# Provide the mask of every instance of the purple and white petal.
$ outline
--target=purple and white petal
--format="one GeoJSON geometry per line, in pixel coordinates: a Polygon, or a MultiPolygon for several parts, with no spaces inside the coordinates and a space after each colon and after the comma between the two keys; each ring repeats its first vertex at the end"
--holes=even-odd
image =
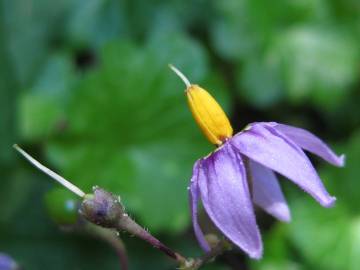
{"type": "Polygon", "coordinates": [[[328,194],[322,183],[322,182],[311,163],[303,151],[295,144],[272,127],[266,124],[259,123],[251,126],[246,130],[233,137],[230,141],[231,143],[237,150],[251,159],[283,175],[291,180],[311,195],[324,207],[331,207],[334,203],[336,199],[328,194]]]}
{"type": "Polygon", "coordinates": [[[261,237],[256,223],[254,211],[249,191],[244,165],[240,155],[229,143],[227,143],[202,161],[198,181],[201,197],[205,210],[212,221],[225,236],[244,251],[252,258],[260,259],[262,255],[262,244],[261,237]]]}
{"type": "Polygon", "coordinates": [[[250,160],[249,163],[250,170],[252,177],[252,190],[253,200],[255,204],[265,210],[269,214],[282,221],[286,222],[290,222],[291,218],[290,212],[289,208],[285,199],[277,178],[274,172],[260,164],[254,161],[250,160]]]}
{"type": "Polygon", "coordinates": [[[200,160],[195,163],[193,170],[193,173],[189,189],[190,206],[192,219],[193,227],[196,237],[201,247],[204,251],[208,252],[210,251],[210,247],[206,240],[198,222],[198,208],[199,194],[200,196],[198,185],[199,168],[201,161],[202,160],[200,160]]]}
{"type": "Polygon", "coordinates": [[[274,127],[277,131],[282,133],[300,147],[322,158],[333,165],[341,167],[344,166],[344,159],[345,159],[344,155],[338,156],[320,139],[309,131],[299,128],[277,123],[274,127]]]}

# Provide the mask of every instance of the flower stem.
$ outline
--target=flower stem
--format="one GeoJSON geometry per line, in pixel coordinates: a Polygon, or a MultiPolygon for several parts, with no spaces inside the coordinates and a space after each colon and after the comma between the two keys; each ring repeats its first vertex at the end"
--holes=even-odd
{"type": "Polygon", "coordinates": [[[118,256],[120,264],[121,270],[128,270],[128,261],[126,249],[124,244],[122,240],[118,236],[117,232],[113,230],[101,227],[93,224],[87,221],[85,227],[87,232],[96,237],[103,240],[112,246],[116,252],[118,256]]]}
{"type": "Polygon", "coordinates": [[[215,247],[210,250],[210,252],[206,253],[198,258],[191,260],[186,261],[186,263],[182,265],[181,270],[196,270],[200,268],[223,253],[224,251],[228,250],[231,246],[232,245],[225,240],[221,240],[215,247]]]}
{"type": "Polygon", "coordinates": [[[174,251],[168,247],[156,238],[153,236],[146,230],[138,224],[127,215],[125,215],[120,219],[116,228],[119,231],[125,230],[130,233],[139,238],[147,242],[153,246],[154,247],[158,249],[171,258],[175,260],[180,264],[185,262],[187,260],[182,255],[174,251]]]}

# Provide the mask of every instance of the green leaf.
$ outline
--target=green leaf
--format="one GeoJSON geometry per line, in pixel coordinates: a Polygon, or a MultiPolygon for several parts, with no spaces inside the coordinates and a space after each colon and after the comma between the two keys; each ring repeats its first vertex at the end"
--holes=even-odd
{"type": "Polygon", "coordinates": [[[2,6],[1,14],[3,19],[2,26],[7,36],[5,43],[10,58],[14,68],[16,78],[24,86],[30,83],[36,75],[49,53],[52,41],[58,39],[58,30],[72,1],[70,0],[60,0],[52,3],[46,0],[35,0],[30,2],[6,0],[2,6]]]}
{"type": "Polygon", "coordinates": [[[67,92],[75,82],[74,69],[71,61],[68,55],[62,54],[58,54],[49,58],[38,78],[31,89],[23,94],[20,100],[19,107],[19,114],[20,122],[19,126],[20,132],[26,139],[35,139],[44,138],[54,133],[60,132],[62,129],[64,114],[64,107],[67,101],[67,92]]]}
{"type": "Polygon", "coordinates": [[[324,209],[312,201],[299,199],[291,204],[293,216],[293,220],[289,227],[290,233],[290,237],[294,244],[299,250],[304,257],[310,264],[319,269],[350,269],[351,259],[351,250],[354,245],[358,245],[356,240],[353,236],[353,231],[352,220],[348,215],[346,210],[340,202],[333,209],[324,209]]]}
{"type": "Polygon", "coordinates": [[[109,40],[123,36],[123,37],[127,36],[128,26],[125,18],[123,1],[112,0],[108,1],[98,0],[78,0],[73,3],[72,9],[71,7],[69,17],[64,30],[66,37],[70,42],[76,45],[84,46],[99,47],[109,40]]]}
{"type": "Polygon", "coordinates": [[[326,180],[326,184],[329,188],[336,196],[341,203],[346,204],[349,211],[356,215],[360,210],[360,184],[357,178],[360,173],[360,169],[358,165],[360,161],[360,130],[358,130],[350,137],[347,143],[340,148],[339,153],[345,153],[346,157],[345,167],[341,169],[331,166],[327,166],[321,170],[321,176],[326,180]]]}
{"type": "Polygon", "coordinates": [[[291,252],[287,239],[288,232],[288,228],[286,224],[282,223],[278,223],[269,231],[264,234],[264,254],[262,259],[258,261],[251,260],[250,262],[253,268],[253,269],[266,270],[275,270],[282,269],[301,270],[301,269],[305,270],[305,267],[296,260],[291,252]]]}
{"type": "Polygon", "coordinates": [[[230,61],[239,60],[246,60],[251,55],[260,55],[271,43],[278,33],[281,33],[289,27],[305,22],[322,19],[327,11],[327,3],[321,0],[315,1],[304,0],[296,1],[281,0],[277,1],[255,0],[225,0],[223,1],[215,1],[215,15],[211,22],[211,37],[215,48],[220,55],[230,61]]]}
{"type": "Polygon", "coordinates": [[[5,187],[0,190],[0,214],[1,212],[0,220],[0,224],[7,224],[9,227],[8,221],[13,217],[20,206],[26,201],[31,185],[30,177],[23,169],[19,168],[11,168],[1,167],[2,174],[2,185],[5,187]]]}
{"type": "Polygon", "coordinates": [[[239,68],[238,71],[237,82],[239,86],[239,93],[247,102],[256,107],[263,109],[272,105],[280,100],[284,94],[284,89],[281,81],[280,72],[276,62],[274,62],[271,56],[259,57],[261,59],[256,59],[256,55],[246,61],[243,69],[239,68]]]}
{"type": "Polygon", "coordinates": [[[360,237],[360,224],[358,214],[360,202],[360,190],[358,187],[357,177],[360,173],[358,165],[360,158],[360,133],[357,131],[344,149],[347,156],[347,163],[345,168],[341,169],[327,166],[320,171],[321,178],[325,180],[325,184],[331,194],[335,195],[337,199],[336,205],[330,209],[324,209],[315,202],[311,200],[305,200],[301,198],[292,200],[291,207],[293,215],[293,220],[289,227],[289,237],[305,259],[315,268],[320,269],[341,269],[348,270],[357,269],[360,262],[358,252],[360,249],[359,241],[360,237]]]}
{"type": "MultiPolygon", "coordinates": [[[[13,159],[13,152],[10,146],[15,143],[17,135],[16,122],[16,116],[14,112],[16,108],[17,104],[17,98],[19,89],[19,85],[16,79],[14,72],[14,68],[8,53],[6,45],[6,39],[7,37],[4,31],[0,31],[0,95],[1,93],[0,105],[0,162],[9,165],[13,159]]],[[[1,6],[0,11],[1,13],[1,6]]],[[[1,18],[0,21],[1,24],[1,18]]]]}
{"type": "Polygon", "coordinates": [[[248,12],[249,5],[248,5],[247,1],[227,0],[229,1],[216,1],[215,6],[218,16],[213,19],[211,31],[211,36],[215,47],[221,56],[229,60],[236,59],[241,59],[258,48],[260,42],[259,39],[259,35],[253,30],[254,24],[251,24],[251,16],[248,12]]]}
{"type": "Polygon", "coordinates": [[[291,28],[279,35],[272,48],[274,56],[277,60],[283,71],[285,78],[285,85],[290,99],[296,102],[305,100],[309,97],[317,104],[324,108],[333,107],[340,103],[350,89],[350,85],[355,81],[359,64],[359,58],[358,47],[353,37],[348,33],[336,28],[332,28],[318,27],[314,25],[305,25],[291,28]]]}

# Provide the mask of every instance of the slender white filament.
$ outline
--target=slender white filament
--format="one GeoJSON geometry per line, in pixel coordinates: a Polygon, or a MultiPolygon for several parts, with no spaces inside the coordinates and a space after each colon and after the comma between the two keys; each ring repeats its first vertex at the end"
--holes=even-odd
{"type": "Polygon", "coordinates": [[[190,81],[187,79],[185,75],[174,66],[171,64],[169,64],[169,66],[181,79],[185,84],[188,89],[191,85],[190,81]]]}
{"type": "Polygon", "coordinates": [[[85,193],[80,189],[76,186],[67,180],[51,170],[46,167],[40,163],[32,157],[17,145],[16,144],[12,146],[31,163],[36,167],[65,187],[77,195],[81,197],[85,197],[85,193]]]}

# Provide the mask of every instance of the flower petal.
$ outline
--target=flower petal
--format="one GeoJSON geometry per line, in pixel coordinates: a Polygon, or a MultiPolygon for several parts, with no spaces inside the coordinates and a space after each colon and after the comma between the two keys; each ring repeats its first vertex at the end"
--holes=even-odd
{"type": "Polygon", "coordinates": [[[309,160],[301,149],[301,148],[296,145],[269,125],[261,123],[258,123],[251,126],[246,130],[238,134],[231,139],[231,144],[239,150],[243,154],[255,161],[283,175],[291,180],[311,195],[324,207],[331,207],[336,199],[328,194],[314,168],[309,160]]]}
{"type": "Polygon", "coordinates": [[[269,214],[282,221],[289,222],[291,219],[290,211],[286,201],[284,197],[280,186],[277,178],[274,172],[258,163],[254,161],[250,160],[249,165],[251,171],[252,179],[252,188],[253,199],[254,203],[265,210],[269,214]]]}
{"type": "Polygon", "coordinates": [[[227,143],[202,161],[198,181],[200,191],[203,204],[206,211],[209,216],[214,223],[226,237],[243,250],[251,257],[258,259],[262,257],[262,244],[261,237],[256,222],[253,206],[251,200],[243,162],[239,153],[235,152],[231,144],[227,143]]]}
{"type": "Polygon", "coordinates": [[[338,156],[321,140],[315,135],[308,131],[303,129],[282,124],[276,124],[274,127],[276,130],[282,133],[300,147],[310,152],[319,156],[328,162],[336,166],[340,167],[344,166],[344,155],[338,156]]]}
{"type": "Polygon", "coordinates": [[[200,161],[197,161],[194,166],[193,170],[193,174],[190,185],[189,190],[190,206],[192,219],[193,227],[196,237],[202,249],[208,252],[210,251],[210,247],[206,240],[198,222],[198,212],[199,190],[198,185],[199,165],[200,161]]]}
{"type": "Polygon", "coordinates": [[[16,262],[9,256],[3,253],[0,253],[0,269],[3,270],[13,270],[18,269],[18,266],[16,262]]]}

